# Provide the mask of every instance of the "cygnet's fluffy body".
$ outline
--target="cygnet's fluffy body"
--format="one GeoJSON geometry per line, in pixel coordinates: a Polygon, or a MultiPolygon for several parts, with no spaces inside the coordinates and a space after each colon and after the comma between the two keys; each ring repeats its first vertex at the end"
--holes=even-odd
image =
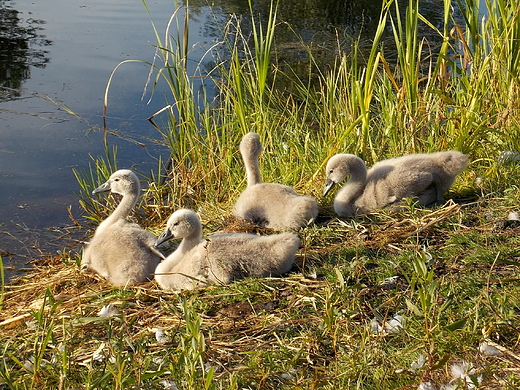
{"type": "Polygon", "coordinates": [[[139,181],[136,175],[130,170],[119,170],[112,174],[107,182],[94,190],[93,194],[110,191],[122,195],[122,200],[113,213],[99,225],[84,252],[82,260],[82,268],[92,269],[105,278],[112,284],[116,286],[131,285],[144,282],[151,279],[157,265],[164,256],[156,249],[154,236],[136,224],[128,222],[127,218],[138,200],[140,189],[139,181]]]}
{"type": "Polygon", "coordinates": [[[291,268],[300,243],[299,237],[291,233],[284,233],[266,236],[244,233],[215,234],[204,239],[201,234],[202,228],[199,217],[192,210],[183,209],[175,211],[168,220],[166,229],[156,242],[157,246],[172,238],[183,238],[177,249],[158,265],[155,271],[155,278],[162,289],[181,290],[187,290],[214,284],[227,284],[234,280],[250,276],[257,277],[278,276],[288,272],[291,268]]]}
{"type": "Polygon", "coordinates": [[[315,199],[309,196],[302,196],[295,192],[293,188],[285,185],[274,183],[263,183],[260,172],[258,159],[262,151],[262,145],[258,134],[252,132],[245,135],[240,144],[240,149],[246,169],[247,177],[247,188],[241,193],[234,207],[233,214],[238,217],[264,227],[280,230],[297,230],[304,226],[317,217],[318,213],[318,205],[315,199]]]}
{"type": "Polygon", "coordinates": [[[334,210],[340,216],[348,217],[397,204],[404,198],[415,198],[418,204],[425,206],[441,205],[444,201],[444,194],[452,185],[457,175],[467,167],[469,158],[456,150],[426,154],[413,154],[389,159],[378,162],[368,172],[363,160],[353,154],[337,154],[329,159],[326,169],[326,180],[324,196],[331,190],[334,185],[343,181],[349,175],[349,180],[338,192],[334,201],[334,210]]]}

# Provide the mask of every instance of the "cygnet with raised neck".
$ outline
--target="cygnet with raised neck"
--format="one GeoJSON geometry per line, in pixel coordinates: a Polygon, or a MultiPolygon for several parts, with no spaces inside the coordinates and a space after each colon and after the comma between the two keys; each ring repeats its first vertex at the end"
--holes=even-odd
{"type": "Polygon", "coordinates": [[[318,216],[318,204],[314,198],[300,195],[289,186],[276,183],[263,183],[260,172],[258,159],[262,151],[262,145],[258,133],[250,132],[244,136],[240,144],[240,149],[246,169],[247,179],[247,188],[241,193],[234,207],[233,215],[260,226],[280,230],[298,230],[313,221],[318,216]]]}
{"type": "Polygon", "coordinates": [[[95,189],[92,194],[96,194],[109,191],[123,196],[121,201],[113,213],[98,226],[90,242],[86,247],[82,259],[82,269],[91,269],[99,274],[115,286],[134,285],[152,279],[155,268],[164,256],[155,247],[155,237],[135,223],[126,220],[138,200],[140,189],[139,178],[131,170],[118,170],[111,175],[107,182],[95,189]]]}

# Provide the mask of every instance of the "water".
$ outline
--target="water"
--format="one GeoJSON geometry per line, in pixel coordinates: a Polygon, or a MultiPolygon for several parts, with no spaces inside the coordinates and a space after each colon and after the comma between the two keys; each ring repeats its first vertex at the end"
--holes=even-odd
{"type": "MultiPolygon", "coordinates": [[[[9,25],[14,37],[12,45],[27,49],[19,51],[17,61],[3,62],[2,85],[9,87],[2,95],[0,106],[0,239],[0,249],[6,266],[19,266],[40,252],[53,253],[75,242],[55,239],[74,231],[65,227],[72,225],[68,210],[78,219],[81,214],[75,193],[80,190],[71,169],[86,170],[93,157],[103,156],[102,132],[102,115],[104,89],[111,71],[120,61],[133,58],[151,60],[154,54],[154,38],[149,19],[141,1],[96,1],[58,0],[45,2],[15,1],[0,2],[0,8],[4,8],[1,25],[9,25]],[[60,101],[76,113],[76,117],[59,108],[60,101]],[[15,74],[21,67],[20,78],[6,76],[15,74]]],[[[141,99],[149,67],[136,64],[127,64],[116,75],[110,95],[107,128],[123,137],[142,142],[146,147],[112,136],[110,142],[119,146],[120,166],[145,170],[154,165],[154,159],[164,150],[149,140],[157,137],[156,130],[145,120],[165,103],[161,98],[153,99],[151,103],[141,99]]],[[[153,19],[162,26],[174,9],[173,3],[150,4],[153,19]]]]}
{"type": "MultiPolygon", "coordinates": [[[[49,0],[38,2],[31,0],[0,0],[0,165],[0,252],[7,267],[7,277],[14,275],[26,262],[42,253],[55,253],[65,247],[80,250],[83,230],[73,227],[69,214],[81,221],[81,213],[75,192],[80,190],[71,170],[86,171],[93,158],[104,156],[102,111],[104,92],[109,75],[120,61],[131,59],[153,61],[156,41],[149,18],[141,0],[49,0]]],[[[314,55],[324,64],[330,63],[337,54],[338,46],[347,51],[352,37],[360,35],[369,43],[377,25],[381,0],[367,0],[361,4],[342,0],[280,1],[279,22],[277,40],[278,60],[290,64],[293,68],[304,67],[308,56],[290,29],[289,25],[313,47],[314,55]]],[[[154,141],[160,136],[146,119],[165,105],[161,90],[150,100],[149,90],[142,96],[150,67],[143,64],[123,64],[117,72],[110,90],[107,123],[110,144],[118,145],[118,164],[120,168],[131,168],[144,172],[154,168],[158,155],[167,156],[167,151],[154,141]]],[[[215,0],[210,8],[204,0],[189,1],[191,17],[190,21],[191,67],[198,63],[208,48],[221,39],[222,28],[232,15],[242,18],[246,30],[250,22],[248,0],[215,0]]],[[[157,0],[147,2],[153,20],[162,36],[168,19],[175,9],[173,1],[157,0]]],[[[433,22],[442,20],[442,1],[426,1],[425,15],[433,22]]],[[[270,1],[253,1],[254,12],[267,18],[270,1]]]]}

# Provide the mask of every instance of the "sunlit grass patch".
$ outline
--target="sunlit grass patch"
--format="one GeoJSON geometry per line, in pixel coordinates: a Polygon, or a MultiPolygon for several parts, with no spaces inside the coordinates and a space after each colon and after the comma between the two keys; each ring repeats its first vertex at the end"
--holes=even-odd
{"type": "MultiPolygon", "coordinates": [[[[353,222],[334,220],[305,229],[302,234],[308,241],[308,247],[302,249],[298,265],[284,278],[248,279],[225,286],[215,286],[180,294],[159,290],[154,283],[127,289],[114,289],[101,279],[80,272],[77,262],[63,254],[36,265],[36,271],[6,286],[1,324],[4,334],[2,347],[6,354],[1,370],[3,381],[13,387],[23,385],[29,387],[83,384],[87,388],[106,386],[161,388],[161,381],[175,382],[181,388],[200,388],[211,373],[211,388],[319,388],[368,386],[378,388],[418,385],[426,379],[440,383],[451,382],[450,365],[467,361],[483,376],[481,389],[496,382],[513,389],[517,379],[509,369],[516,364],[518,334],[516,324],[520,304],[516,271],[518,259],[516,230],[496,230],[493,223],[480,223],[479,213],[489,211],[484,207],[462,207],[453,205],[436,210],[402,210],[372,214],[353,222]],[[504,351],[499,360],[481,354],[478,348],[485,339],[497,343],[504,351]],[[111,313],[107,305],[115,307],[112,316],[100,317],[99,312],[111,313]],[[164,332],[166,342],[157,340],[157,330],[164,332]],[[186,376],[191,375],[192,387],[187,385],[186,376]]],[[[214,228],[223,222],[217,219],[207,221],[214,228]]],[[[490,199],[488,205],[497,212],[499,207],[490,199]]]]}

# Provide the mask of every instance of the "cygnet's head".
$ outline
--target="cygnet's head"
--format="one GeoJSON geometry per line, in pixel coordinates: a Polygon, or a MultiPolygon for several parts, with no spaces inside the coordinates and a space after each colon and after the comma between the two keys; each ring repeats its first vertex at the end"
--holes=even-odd
{"type": "Polygon", "coordinates": [[[259,135],[253,132],[245,134],[240,144],[240,151],[242,155],[249,155],[255,158],[258,158],[262,152],[262,146],[259,135]]]}
{"type": "Polygon", "coordinates": [[[323,196],[326,196],[329,191],[337,184],[341,182],[350,175],[354,173],[361,173],[366,172],[366,167],[363,161],[357,156],[350,154],[336,154],[329,159],[326,166],[326,181],[323,196]]]}
{"type": "Polygon", "coordinates": [[[117,194],[124,195],[134,193],[139,193],[140,187],[139,180],[135,173],[130,170],[123,169],[117,171],[113,173],[105,183],[97,188],[92,192],[93,195],[98,193],[110,191],[117,194]]]}
{"type": "Polygon", "coordinates": [[[167,223],[166,228],[156,241],[155,246],[158,246],[172,238],[185,238],[195,233],[200,235],[201,225],[199,218],[193,211],[186,209],[181,209],[174,212],[168,220],[167,223]]]}

